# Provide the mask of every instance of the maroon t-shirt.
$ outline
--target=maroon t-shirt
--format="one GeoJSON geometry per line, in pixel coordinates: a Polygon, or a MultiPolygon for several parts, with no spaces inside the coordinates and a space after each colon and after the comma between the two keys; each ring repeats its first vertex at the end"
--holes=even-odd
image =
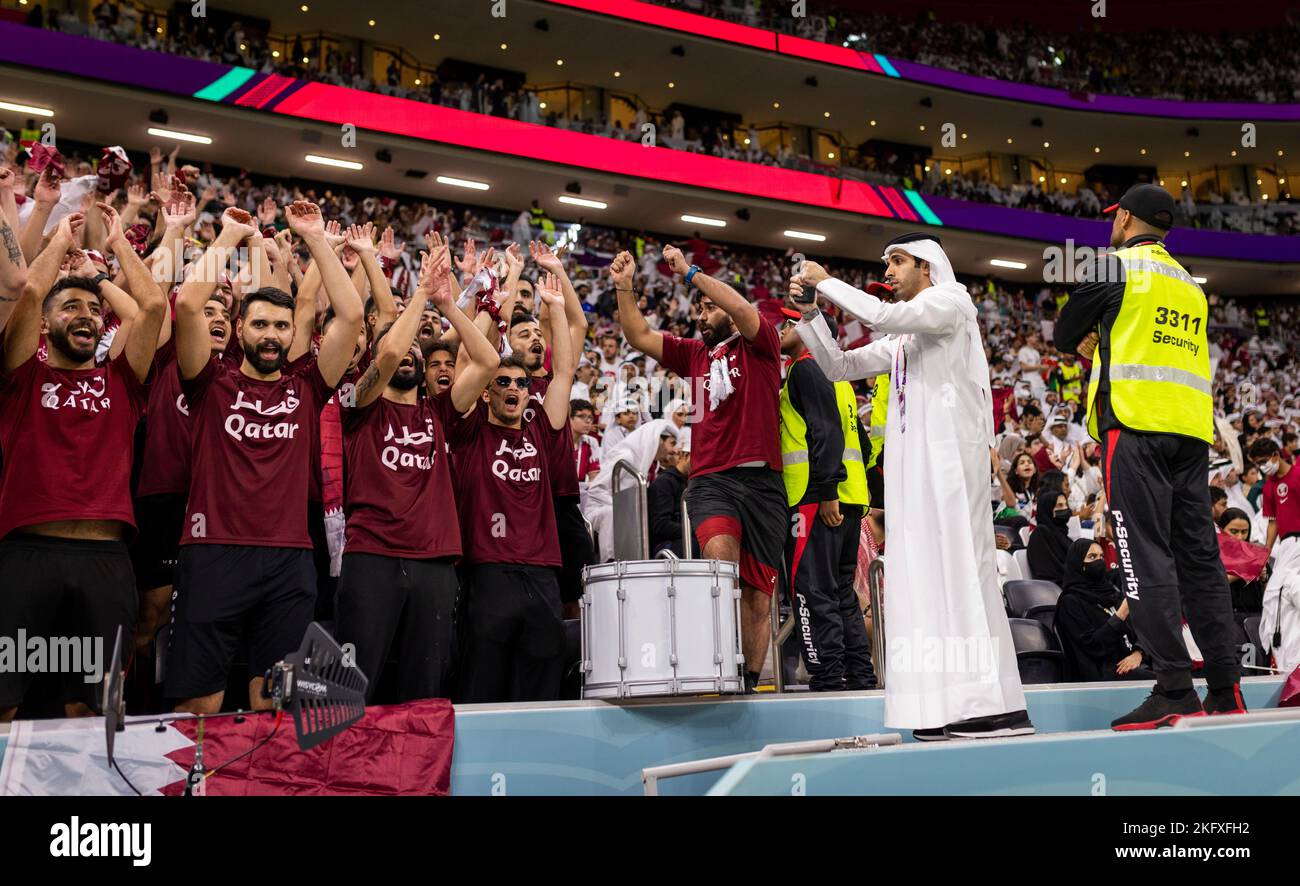
{"type": "Polygon", "coordinates": [[[366,407],[344,407],[341,412],[346,470],[346,552],[418,559],[461,556],[462,546],[444,425],[444,410],[452,408],[446,394],[408,404],[396,403],[381,397],[366,407]]]}
{"type": "Polygon", "coordinates": [[[191,435],[188,403],[182,391],[173,338],[157,351],[145,415],[145,436],[137,492],[138,496],[188,493],[191,455],[191,435]]]}
{"type": "Polygon", "coordinates": [[[1291,533],[1300,532],[1300,474],[1293,465],[1286,477],[1270,476],[1265,482],[1261,502],[1263,515],[1276,521],[1276,534],[1279,539],[1291,533]],[[1293,484],[1297,484],[1295,489],[1291,488],[1293,484]],[[1291,495],[1292,491],[1298,494],[1291,495]]]}
{"type": "Polygon", "coordinates": [[[299,372],[271,382],[252,379],[225,361],[210,361],[197,377],[181,385],[190,405],[193,424],[192,477],[182,544],[224,544],[311,549],[307,526],[307,496],[312,444],[317,438],[321,408],[334,390],[322,378],[314,361],[299,372]]]}
{"type": "Polygon", "coordinates": [[[778,472],[782,469],[779,435],[780,342],[774,327],[763,322],[752,342],[739,335],[710,351],[702,341],[664,334],[662,365],[684,378],[699,378],[703,380],[691,419],[694,423],[691,476],[710,474],[750,462],[762,462],[778,472]],[[709,403],[710,368],[715,355],[726,358],[733,392],[714,409],[709,403]]]}
{"type": "MultiPolygon", "coordinates": [[[[550,473],[552,488],[552,494],[556,497],[580,495],[576,466],[576,454],[572,442],[572,434],[569,421],[566,417],[566,422],[562,433],[557,435],[548,457],[548,466],[550,473]]],[[[526,422],[536,419],[546,420],[542,402],[554,377],[548,376],[533,376],[530,397],[532,401],[525,409],[524,417],[526,422]]]]}
{"type": "Polygon", "coordinates": [[[113,360],[86,370],[55,369],[34,354],[8,378],[0,381],[0,451],[4,451],[4,466],[0,473],[0,538],[21,527],[56,521],[85,520],[116,520],[135,528],[130,486],[134,433],[147,400],[146,387],[140,383],[123,353],[113,360]]]}
{"type": "Polygon", "coordinates": [[[448,415],[447,432],[459,481],[458,502],[467,563],[511,563],[559,567],[561,561],[549,472],[549,454],[560,431],[553,430],[543,412],[517,430],[488,422],[488,407],[478,400],[468,416],[448,415]]]}

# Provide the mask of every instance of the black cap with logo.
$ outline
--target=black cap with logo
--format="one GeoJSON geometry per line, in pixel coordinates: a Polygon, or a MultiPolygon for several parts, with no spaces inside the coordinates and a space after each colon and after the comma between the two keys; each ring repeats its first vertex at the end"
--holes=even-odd
{"type": "Polygon", "coordinates": [[[1173,226],[1175,203],[1174,199],[1164,188],[1157,185],[1144,183],[1132,185],[1118,202],[1102,210],[1105,215],[1122,208],[1130,212],[1139,219],[1153,226],[1166,230],[1173,226]]]}

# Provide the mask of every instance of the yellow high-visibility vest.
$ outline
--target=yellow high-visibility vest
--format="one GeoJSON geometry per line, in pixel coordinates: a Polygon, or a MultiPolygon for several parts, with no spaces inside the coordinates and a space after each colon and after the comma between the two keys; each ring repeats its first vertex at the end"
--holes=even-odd
{"type": "MultiPolygon", "coordinates": [[[[788,373],[780,393],[780,433],[782,449],[783,475],[789,506],[799,504],[807,491],[810,473],[806,421],[792,405],[788,392],[789,378],[788,373]]],[[[849,382],[836,382],[834,388],[845,442],[842,461],[846,470],[846,479],[839,483],[837,492],[840,503],[867,506],[869,499],[864,460],[859,441],[856,396],[849,382]]],[[[798,359],[812,359],[807,355],[798,359]]]]}
{"type": "Polygon", "coordinates": [[[1082,366],[1077,363],[1070,365],[1062,363],[1057,367],[1062,379],[1061,397],[1063,401],[1077,404],[1081,400],[1082,390],[1082,366]]]}
{"type": "Polygon", "coordinates": [[[1212,444],[1214,437],[1212,386],[1207,330],[1208,306],[1204,293],[1184,268],[1171,257],[1162,243],[1147,243],[1115,251],[1114,258],[1124,269],[1126,283],[1121,310],[1109,329],[1099,329],[1101,337],[1093,363],[1088,392],[1088,428],[1092,438],[1100,440],[1095,404],[1103,360],[1109,382],[1111,411],[1122,426],[1138,431],[1184,435],[1212,444]]]}
{"type": "Polygon", "coordinates": [[[870,454],[866,465],[868,469],[875,467],[878,462],[883,446],[887,422],[891,374],[884,374],[876,377],[870,416],[870,454]]]}

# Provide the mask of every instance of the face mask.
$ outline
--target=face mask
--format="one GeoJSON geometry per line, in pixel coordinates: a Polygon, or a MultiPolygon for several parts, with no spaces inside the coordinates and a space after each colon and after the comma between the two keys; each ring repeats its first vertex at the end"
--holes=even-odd
{"type": "Polygon", "coordinates": [[[1259,469],[1264,476],[1271,476],[1277,472],[1280,467],[1280,463],[1275,461],[1271,461],[1259,466],[1259,469]]]}
{"type": "Polygon", "coordinates": [[[1096,560],[1083,563],[1083,572],[1086,578],[1094,582],[1100,581],[1104,579],[1107,571],[1105,560],[1096,560]]]}
{"type": "Polygon", "coordinates": [[[1062,524],[1068,522],[1071,515],[1070,509],[1066,508],[1064,509],[1057,509],[1053,511],[1053,517],[1055,521],[1062,524]]]}

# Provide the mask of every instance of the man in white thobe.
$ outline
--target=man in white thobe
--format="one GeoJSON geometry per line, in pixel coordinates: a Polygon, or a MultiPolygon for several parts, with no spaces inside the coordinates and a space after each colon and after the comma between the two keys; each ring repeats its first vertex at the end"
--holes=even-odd
{"type": "MultiPolygon", "coordinates": [[[[637,428],[603,451],[601,458],[601,469],[588,485],[586,509],[584,515],[597,534],[599,546],[599,562],[606,562],[614,558],[613,498],[614,468],[621,461],[627,461],[648,480],[652,465],[676,451],[676,442],[681,428],[673,418],[675,411],[666,412],[667,418],[653,420],[637,428]]],[[[686,408],[683,402],[679,409],[686,408]]]]}
{"type": "Polygon", "coordinates": [[[918,740],[1032,735],[1012,639],[997,579],[994,533],[988,495],[990,476],[989,451],[993,436],[989,373],[974,305],[934,236],[910,233],[888,243],[883,258],[897,300],[890,304],[831,277],[821,266],[808,261],[792,283],[792,297],[805,286],[816,286],[817,293],[886,337],[847,352],[841,350],[813,305],[800,304],[804,317],[797,329],[810,353],[833,382],[889,374],[890,385],[884,471],[887,579],[884,605],[885,655],[885,726],[911,729],[918,740]]]}

